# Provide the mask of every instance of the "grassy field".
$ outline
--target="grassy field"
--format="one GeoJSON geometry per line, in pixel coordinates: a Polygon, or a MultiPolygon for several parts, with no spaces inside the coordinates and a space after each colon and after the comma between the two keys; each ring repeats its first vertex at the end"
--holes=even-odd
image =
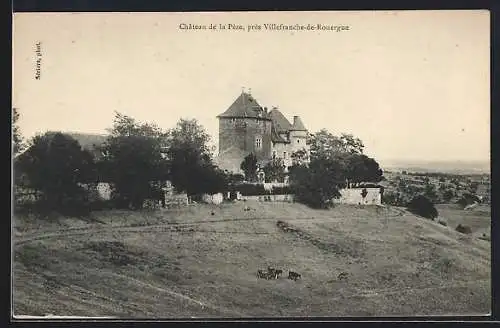
{"type": "Polygon", "coordinates": [[[476,237],[484,231],[490,231],[490,209],[477,209],[466,213],[451,206],[439,208],[448,226],[412,215],[399,208],[364,207],[340,205],[330,210],[313,210],[299,204],[241,202],[219,206],[197,205],[182,209],[135,212],[121,211],[96,212],[90,220],[64,219],[41,222],[27,217],[15,217],[14,222],[14,314],[19,315],[47,315],[104,316],[155,318],[164,317],[187,318],[229,317],[346,316],[485,314],[490,312],[490,242],[476,237]],[[276,280],[257,279],[256,272],[268,266],[284,269],[284,276],[276,280]],[[464,235],[453,231],[458,223],[469,224],[473,229],[473,235],[464,235]],[[302,274],[302,280],[293,281],[285,278],[289,269],[302,274]],[[347,279],[339,280],[337,275],[342,272],[347,272],[347,279]],[[278,219],[286,224],[288,231],[277,225],[278,219]],[[251,211],[244,211],[244,206],[250,206],[251,211]]]}

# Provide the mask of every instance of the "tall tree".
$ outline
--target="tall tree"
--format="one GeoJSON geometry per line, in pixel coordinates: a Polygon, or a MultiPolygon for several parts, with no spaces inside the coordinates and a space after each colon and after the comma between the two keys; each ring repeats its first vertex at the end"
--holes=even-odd
{"type": "Polygon", "coordinates": [[[309,156],[306,150],[305,149],[301,149],[297,151],[296,151],[291,154],[292,161],[292,165],[301,165],[306,164],[309,160],[309,156]]]}
{"type": "Polygon", "coordinates": [[[23,139],[19,129],[18,122],[20,115],[17,109],[18,108],[13,108],[12,113],[12,132],[13,150],[14,154],[18,154],[19,152],[23,150],[23,139]]]}
{"type": "Polygon", "coordinates": [[[363,154],[364,148],[363,142],[358,138],[350,134],[343,133],[338,137],[329,132],[325,128],[311,136],[310,144],[311,150],[311,159],[318,158],[327,158],[337,162],[341,174],[338,176],[343,177],[346,183],[373,182],[380,182],[383,178],[383,173],[375,159],[369,157],[363,154]]]}
{"type": "Polygon", "coordinates": [[[32,141],[32,145],[16,159],[16,169],[26,176],[25,186],[41,192],[43,205],[47,207],[62,211],[76,210],[78,206],[84,205],[85,196],[85,191],[78,183],[94,182],[94,164],[92,156],[88,151],[82,149],[79,143],[70,136],[60,133],[45,133],[47,134],[35,136],[32,141]]]}
{"type": "Polygon", "coordinates": [[[309,140],[311,157],[325,156],[327,157],[334,158],[343,153],[358,154],[363,154],[364,145],[362,141],[350,134],[343,133],[340,137],[334,135],[325,129],[321,129],[321,130],[311,135],[309,140]]]}
{"type": "Polygon", "coordinates": [[[264,168],[265,178],[266,182],[283,182],[285,177],[284,167],[285,167],[283,159],[279,158],[275,158],[268,162],[264,168]]]}
{"type": "Polygon", "coordinates": [[[351,182],[355,183],[366,182],[380,182],[383,178],[383,172],[380,168],[379,164],[373,159],[363,154],[357,154],[353,154],[347,155],[345,165],[347,179],[351,182]]]}
{"type": "Polygon", "coordinates": [[[202,125],[195,119],[180,119],[174,128],[169,130],[167,133],[169,145],[172,147],[178,148],[187,147],[196,150],[200,155],[210,155],[212,150],[209,144],[211,139],[210,136],[202,125]]]}
{"type": "Polygon", "coordinates": [[[159,190],[168,176],[168,166],[162,155],[166,142],[165,134],[155,124],[141,123],[130,117],[119,113],[115,113],[115,118],[107,141],[102,148],[103,156],[102,163],[107,179],[111,184],[118,201],[123,206],[135,208],[141,208],[144,200],[159,197],[159,190]]]}
{"type": "Polygon", "coordinates": [[[255,155],[256,154],[251,153],[245,157],[240,166],[244,173],[245,177],[247,181],[253,182],[257,180],[257,159],[255,155]]]}
{"type": "Polygon", "coordinates": [[[167,157],[170,167],[170,178],[175,189],[180,192],[185,192],[191,196],[206,193],[214,193],[222,191],[226,189],[227,183],[226,175],[214,165],[211,154],[210,137],[203,126],[198,123],[195,119],[181,119],[174,128],[168,131],[168,146],[167,157]]]}
{"type": "Polygon", "coordinates": [[[339,187],[343,182],[342,169],[338,162],[328,157],[316,157],[311,160],[309,166],[301,165],[293,166],[290,171],[290,182],[295,192],[296,200],[314,208],[326,208],[332,205],[332,199],[340,196],[339,187]]]}

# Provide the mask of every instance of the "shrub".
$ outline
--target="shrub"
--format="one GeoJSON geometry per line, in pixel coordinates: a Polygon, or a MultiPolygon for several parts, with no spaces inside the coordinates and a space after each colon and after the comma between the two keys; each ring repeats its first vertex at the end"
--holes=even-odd
{"type": "Polygon", "coordinates": [[[456,202],[463,207],[465,207],[474,203],[475,202],[480,203],[480,201],[479,197],[473,194],[469,193],[464,193],[462,197],[456,202]]]}
{"type": "Polygon", "coordinates": [[[382,201],[384,204],[396,206],[404,206],[404,203],[401,197],[398,193],[391,192],[387,192],[382,194],[382,201]]]}
{"type": "Polygon", "coordinates": [[[455,230],[458,232],[465,234],[471,234],[472,232],[471,227],[465,225],[459,224],[456,228],[455,230]]]}
{"type": "Polygon", "coordinates": [[[409,203],[407,209],[414,214],[430,219],[434,219],[434,218],[438,217],[438,212],[433,203],[429,199],[422,195],[420,195],[413,198],[409,203]]]}
{"type": "Polygon", "coordinates": [[[327,158],[320,157],[312,160],[308,166],[295,166],[290,169],[290,180],[295,191],[296,201],[313,208],[319,208],[326,209],[333,205],[332,199],[340,196],[339,189],[339,183],[344,181],[342,174],[342,165],[337,161],[327,158]]]}
{"type": "Polygon", "coordinates": [[[277,194],[275,195],[284,194],[293,194],[294,192],[294,191],[293,187],[289,186],[285,186],[281,187],[273,187],[272,190],[272,194],[277,194]]]}
{"type": "Polygon", "coordinates": [[[442,220],[438,220],[438,222],[440,225],[447,226],[447,223],[446,222],[442,220]]]}

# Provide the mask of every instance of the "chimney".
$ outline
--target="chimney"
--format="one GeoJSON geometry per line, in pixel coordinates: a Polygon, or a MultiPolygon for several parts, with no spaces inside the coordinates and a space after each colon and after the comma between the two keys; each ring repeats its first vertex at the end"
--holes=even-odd
{"type": "Polygon", "coordinates": [[[268,108],[266,107],[264,107],[264,111],[267,115],[268,111],[268,108]]]}
{"type": "Polygon", "coordinates": [[[298,116],[293,116],[293,125],[297,124],[298,116]]]}

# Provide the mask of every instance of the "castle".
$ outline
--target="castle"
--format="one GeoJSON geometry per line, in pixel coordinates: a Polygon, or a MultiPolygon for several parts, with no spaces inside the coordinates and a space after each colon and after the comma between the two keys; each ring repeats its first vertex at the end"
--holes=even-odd
{"type": "Polygon", "coordinates": [[[298,115],[293,117],[293,123],[289,122],[283,114],[276,108],[268,111],[267,107],[260,106],[256,99],[248,92],[243,91],[225,112],[217,116],[219,123],[219,153],[216,161],[220,168],[234,173],[241,173],[240,165],[246,156],[251,153],[256,155],[260,168],[274,158],[282,158],[286,171],[292,164],[292,153],[301,150],[305,150],[309,156],[309,146],[306,141],[308,132],[298,115]]]}

